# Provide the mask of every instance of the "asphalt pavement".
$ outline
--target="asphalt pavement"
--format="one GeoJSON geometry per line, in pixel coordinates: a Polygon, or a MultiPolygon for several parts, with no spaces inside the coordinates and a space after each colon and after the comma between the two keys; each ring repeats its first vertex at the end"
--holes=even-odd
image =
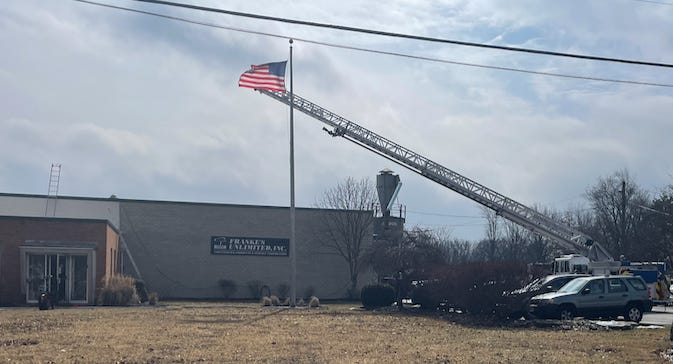
{"type": "Polygon", "coordinates": [[[651,312],[644,313],[643,318],[640,324],[643,325],[660,325],[662,326],[667,325],[671,325],[673,322],[673,307],[669,306],[654,306],[651,312]]]}

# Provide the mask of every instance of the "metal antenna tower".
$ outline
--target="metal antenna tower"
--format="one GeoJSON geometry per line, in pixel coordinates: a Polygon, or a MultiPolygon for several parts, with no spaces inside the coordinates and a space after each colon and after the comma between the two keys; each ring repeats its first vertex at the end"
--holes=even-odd
{"type": "Polygon", "coordinates": [[[51,211],[51,216],[55,216],[57,199],[58,195],[60,178],[61,170],[61,164],[52,163],[51,165],[48,192],[46,200],[45,212],[45,216],[49,216],[49,212],[51,211]]]}

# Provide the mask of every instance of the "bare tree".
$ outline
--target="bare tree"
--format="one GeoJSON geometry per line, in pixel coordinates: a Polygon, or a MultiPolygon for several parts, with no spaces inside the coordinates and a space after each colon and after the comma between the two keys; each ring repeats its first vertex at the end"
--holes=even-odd
{"type": "Polygon", "coordinates": [[[467,263],[470,259],[472,252],[473,246],[472,242],[466,240],[452,239],[450,240],[444,240],[445,257],[447,264],[458,264],[467,263]]]}
{"type": "Polygon", "coordinates": [[[316,207],[327,209],[322,216],[321,232],[319,241],[322,246],[331,253],[341,256],[346,262],[349,268],[350,285],[349,294],[353,299],[356,293],[359,275],[365,261],[363,257],[367,242],[371,241],[373,221],[374,217],[371,208],[376,199],[376,192],[370,180],[365,178],[358,181],[350,176],[334,187],[327,190],[316,203],[316,207]]]}
{"type": "Polygon", "coordinates": [[[644,253],[643,259],[666,261],[669,265],[673,265],[671,258],[673,255],[673,184],[660,191],[657,196],[652,202],[651,208],[644,207],[645,213],[645,220],[647,228],[644,233],[648,238],[648,249],[644,253]]]}
{"type": "Polygon", "coordinates": [[[479,242],[476,246],[473,252],[473,256],[475,260],[486,261],[496,261],[500,260],[499,240],[501,236],[501,220],[494,210],[484,207],[483,206],[482,212],[487,222],[486,229],[486,238],[479,242]]]}
{"type": "Polygon", "coordinates": [[[444,255],[445,251],[442,241],[437,233],[430,230],[425,230],[417,227],[409,231],[405,231],[403,242],[402,267],[407,273],[412,275],[416,278],[425,279],[434,266],[444,264],[446,260],[444,255]]]}
{"type": "Polygon", "coordinates": [[[526,253],[529,242],[529,235],[527,230],[522,226],[507,220],[504,225],[505,229],[501,252],[501,259],[505,261],[522,261],[526,260],[526,253]]]}
{"type": "Polygon", "coordinates": [[[598,240],[614,254],[624,254],[631,259],[639,259],[644,247],[643,232],[645,228],[643,216],[645,211],[640,207],[648,205],[648,194],[637,185],[627,170],[617,171],[611,176],[600,178],[597,184],[589,189],[587,194],[594,210],[597,229],[601,239],[598,240]]]}

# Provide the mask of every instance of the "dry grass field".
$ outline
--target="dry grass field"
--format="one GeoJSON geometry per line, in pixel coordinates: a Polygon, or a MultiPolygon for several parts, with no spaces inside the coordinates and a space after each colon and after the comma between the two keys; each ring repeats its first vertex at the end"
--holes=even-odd
{"type": "Polygon", "coordinates": [[[327,304],[317,309],[297,308],[264,308],[252,303],[218,303],[168,302],[159,307],[78,307],[41,311],[34,308],[14,308],[0,309],[0,362],[83,363],[267,362],[280,363],[403,363],[407,362],[500,363],[562,362],[567,363],[617,363],[664,362],[659,353],[673,347],[666,329],[636,329],[625,331],[601,331],[477,326],[454,323],[450,318],[389,311],[363,311],[354,304],[327,304]]]}

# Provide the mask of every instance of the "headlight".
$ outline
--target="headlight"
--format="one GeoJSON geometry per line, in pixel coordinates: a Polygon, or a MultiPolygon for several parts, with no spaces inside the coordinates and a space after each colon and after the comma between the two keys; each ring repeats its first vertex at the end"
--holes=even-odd
{"type": "Polygon", "coordinates": [[[537,299],[530,302],[539,305],[544,305],[553,304],[553,300],[551,299],[537,299]]]}

